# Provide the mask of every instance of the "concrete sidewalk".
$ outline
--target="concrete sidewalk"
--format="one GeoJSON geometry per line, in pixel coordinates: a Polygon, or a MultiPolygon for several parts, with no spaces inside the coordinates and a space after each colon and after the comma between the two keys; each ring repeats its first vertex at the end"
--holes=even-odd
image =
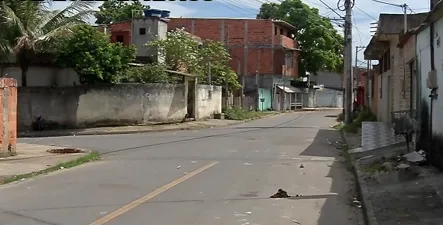
{"type": "Polygon", "coordinates": [[[63,136],[90,135],[122,134],[138,133],[155,132],[167,131],[180,130],[188,130],[228,126],[245,122],[243,121],[229,120],[207,119],[209,120],[196,121],[181,123],[168,124],[154,125],[143,125],[129,126],[107,127],[88,128],[82,129],[51,130],[43,131],[35,131],[19,132],[17,136],[21,138],[28,137],[40,137],[63,136]]]}
{"type": "Polygon", "coordinates": [[[68,162],[85,156],[90,153],[90,150],[80,149],[83,152],[77,153],[64,154],[58,153],[51,153],[47,150],[56,149],[63,149],[64,147],[31,144],[17,143],[17,155],[12,157],[0,158],[0,178],[36,172],[50,168],[59,164],[68,162]]]}
{"type": "MultiPolygon", "coordinates": [[[[366,222],[367,225],[394,225],[398,224],[407,225],[414,225],[418,224],[427,225],[431,225],[442,224],[443,218],[443,179],[443,174],[430,167],[412,166],[406,170],[398,170],[374,171],[374,164],[369,164],[357,161],[353,161],[353,167],[359,189],[366,222]]],[[[343,135],[351,148],[359,147],[361,139],[359,135],[349,134],[343,135]]]]}

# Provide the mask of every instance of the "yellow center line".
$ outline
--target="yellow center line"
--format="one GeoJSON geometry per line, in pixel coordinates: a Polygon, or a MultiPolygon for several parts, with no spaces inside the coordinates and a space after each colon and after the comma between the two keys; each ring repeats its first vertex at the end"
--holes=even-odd
{"type": "Polygon", "coordinates": [[[200,168],[183,176],[165,185],[146,195],[122,207],[91,223],[90,225],[102,225],[120,216],[143,203],[170,189],[177,185],[198,174],[210,168],[218,163],[219,162],[212,162],[200,168]]]}

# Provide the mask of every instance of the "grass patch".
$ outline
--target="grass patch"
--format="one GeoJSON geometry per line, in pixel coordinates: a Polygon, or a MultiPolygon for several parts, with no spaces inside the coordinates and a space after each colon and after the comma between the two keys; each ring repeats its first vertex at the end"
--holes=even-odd
{"type": "Polygon", "coordinates": [[[243,109],[239,107],[233,107],[235,108],[226,109],[224,113],[226,119],[233,120],[241,120],[254,119],[259,118],[269,113],[258,111],[252,111],[243,109]]]}
{"type": "Polygon", "coordinates": [[[99,153],[95,152],[92,152],[73,160],[57,164],[57,165],[38,171],[29,173],[10,176],[0,177],[0,185],[5,184],[23,179],[25,179],[29,178],[43,174],[47,174],[61,169],[66,169],[78,166],[85,163],[98,160],[100,157],[99,153]]]}

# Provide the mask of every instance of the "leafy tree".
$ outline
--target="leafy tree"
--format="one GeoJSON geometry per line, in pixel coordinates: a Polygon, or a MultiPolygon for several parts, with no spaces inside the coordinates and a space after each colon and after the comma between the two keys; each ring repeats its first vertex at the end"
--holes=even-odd
{"type": "Polygon", "coordinates": [[[17,62],[21,68],[22,86],[27,86],[27,81],[26,76],[31,61],[37,57],[40,53],[47,52],[62,38],[71,35],[73,27],[78,24],[82,24],[89,16],[93,15],[92,7],[95,2],[79,1],[74,1],[64,9],[60,10],[48,10],[48,2],[40,1],[23,0],[23,1],[4,0],[0,2],[0,54],[4,58],[11,55],[15,56],[17,62]]]}
{"type": "Polygon", "coordinates": [[[175,70],[184,70],[189,73],[199,75],[199,83],[207,83],[208,68],[211,68],[211,85],[224,85],[226,81],[232,90],[241,86],[238,82],[236,73],[229,68],[228,63],[231,58],[227,50],[221,42],[206,40],[202,42],[183,30],[183,28],[168,32],[167,39],[156,40],[147,44],[147,47],[152,47],[157,48],[159,52],[159,56],[165,60],[165,65],[168,69],[175,70]]]}
{"type": "Polygon", "coordinates": [[[121,78],[125,76],[124,74],[129,67],[128,63],[129,63],[135,59],[135,49],[133,46],[129,47],[125,47],[119,43],[110,43],[107,35],[99,31],[88,25],[82,25],[75,27],[73,36],[62,41],[58,47],[57,61],[61,66],[73,68],[79,75],[82,83],[86,83],[90,84],[97,83],[118,83],[121,78]]]}
{"type": "Polygon", "coordinates": [[[96,24],[109,24],[122,21],[132,19],[134,15],[134,17],[138,17],[142,16],[142,13],[137,13],[132,10],[137,10],[141,11],[142,10],[149,9],[149,6],[143,4],[138,0],[129,1],[109,0],[111,1],[106,1],[99,7],[99,11],[96,14],[96,24]],[[135,13],[137,14],[133,14],[133,12],[135,13]]]}
{"type": "Polygon", "coordinates": [[[274,3],[264,3],[261,7],[257,18],[262,19],[274,19],[283,20],[291,24],[296,27],[295,39],[298,43],[301,50],[300,57],[300,74],[305,74],[305,72],[315,73],[322,70],[327,70],[340,72],[342,71],[344,47],[343,48],[344,39],[334,28],[329,20],[320,16],[318,9],[309,7],[300,0],[283,0],[280,4],[274,3]]]}
{"type": "Polygon", "coordinates": [[[132,82],[139,83],[176,83],[180,79],[175,76],[170,76],[166,70],[165,65],[156,63],[152,63],[141,67],[133,67],[128,70],[125,77],[121,81],[126,83],[129,82],[134,83],[132,82]]]}

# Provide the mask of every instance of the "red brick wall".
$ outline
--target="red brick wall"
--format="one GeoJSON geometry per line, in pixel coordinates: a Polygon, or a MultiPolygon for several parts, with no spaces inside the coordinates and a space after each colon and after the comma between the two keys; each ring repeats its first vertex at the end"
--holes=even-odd
{"type": "MultiPolygon", "coordinates": [[[[278,25],[274,25],[278,32],[275,35],[275,29],[273,29],[273,22],[271,20],[237,19],[204,19],[182,18],[172,18],[168,24],[168,30],[173,30],[177,28],[185,28],[186,31],[200,37],[204,40],[206,39],[222,41],[229,46],[229,52],[232,59],[230,63],[232,70],[237,71],[239,61],[241,67],[240,74],[244,75],[246,66],[247,72],[246,76],[254,76],[259,69],[259,74],[269,74],[276,75],[282,73],[282,67],[285,61],[282,49],[278,49],[278,47],[286,46],[287,47],[296,47],[295,42],[289,38],[280,35],[280,27],[278,25]],[[248,45],[247,54],[245,54],[244,44],[248,45]],[[245,24],[247,21],[247,32],[245,40],[245,24]],[[276,50],[271,48],[272,45],[277,46],[276,50]],[[245,66],[245,55],[247,55],[247,62],[245,66]],[[263,46],[259,49],[258,45],[263,46]],[[271,42],[274,37],[274,43],[271,42]],[[272,55],[274,52],[274,59],[272,55]],[[274,67],[272,63],[274,60],[274,67]]],[[[288,66],[286,73],[288,77],[298,77],[298,67],[297,54],[294,54],[292,66],[288,66]]],[[[285,29],[282,32],[287,33],[285,29]]]]}
{"type": "Polygon", "coordinates": [[[124,38],[123,43],[124,46],[129,46],[131,43],[131,21],[125,21],[123,22],[117,23],[109,25],[108,30],[109,28],[110,38],[112,43],[118,42],[117,41],[117,35],[123,35],[124,38]]]}
{"type": "Polygon", "coordinates": [[[16,154],[17,123],[17,80],[10,78],[0,78],[0,142],[0,157],[11,156],[16,154]]]}

